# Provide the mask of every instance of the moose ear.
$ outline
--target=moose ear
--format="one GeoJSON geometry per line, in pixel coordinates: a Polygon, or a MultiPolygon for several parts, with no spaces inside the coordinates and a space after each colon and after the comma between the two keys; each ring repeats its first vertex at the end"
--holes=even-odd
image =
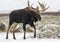
{"type": "Polygon", "coordinates": [[[39,14],[39,7],[37,5],[36,9],[39,14]]]}
{"type": "Polygon", "coordinates": [[[37,13],[39,13],[39,7],[38,6],[33,10],[37,13]]]}
{"type": "Polygon", "coordinates": [[[39,10],[39,7],[37,5],[36,9],[39,10]]]}

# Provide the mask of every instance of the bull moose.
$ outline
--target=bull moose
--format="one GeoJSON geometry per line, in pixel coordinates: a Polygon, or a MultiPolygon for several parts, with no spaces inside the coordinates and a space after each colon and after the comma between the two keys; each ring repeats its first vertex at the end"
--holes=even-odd
{"type": "MultiPolygon", "coordinates": [[[[39,13],[39,9],[37,8],[25,7],[27,8],[17,10],[13,10],[9,15],[9,27],[8,27],[6,39],[8,39],[8,33],[11,26],[14,22],[17,23],[14,28],[16,27],[18,23],[23,23],[23,27],[24,35],[24,39],[26,39],[25,32],[26,34],[26,24],[28,24],[32,27],[34,27],[34,38],[36,38],[36,28],[34,24],[34,22],[36,22],[42,19],[41,18],[41,17],[39,13]]],[[[15,37],[14,30],[13,31],[13,39],[17,39],[15,37]]]]}

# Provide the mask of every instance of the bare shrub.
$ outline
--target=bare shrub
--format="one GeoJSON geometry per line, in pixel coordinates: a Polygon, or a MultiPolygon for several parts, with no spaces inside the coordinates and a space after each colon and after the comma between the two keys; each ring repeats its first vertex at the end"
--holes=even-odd
{"type": "Polygon", "coordinates": [[[4,23],[0,23],[0,31],[5,31],[6,26],[5,25],[4,23]]]}

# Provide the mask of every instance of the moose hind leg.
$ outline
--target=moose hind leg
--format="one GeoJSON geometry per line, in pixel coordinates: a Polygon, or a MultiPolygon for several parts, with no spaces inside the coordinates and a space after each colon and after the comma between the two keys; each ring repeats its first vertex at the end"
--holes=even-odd
{"type": "Polygon", "coordinates": [[[15,29],[17,25],[17,23],[12,23],[14,24],[13,27],[13,39],[17,39],[15,37],[15,29]]]}
{"type": "Polygon", "coordinates": [[[8,33],[12,24],[13,23],[9,23],[9,24],[6,35],[6,39],[8,39],[8,33]]]}
{"type": "Polygon", "coordinates": [[[10,27],[9,25],[6,36],[6,39],[8,39],[8,34],[10,27]]]}

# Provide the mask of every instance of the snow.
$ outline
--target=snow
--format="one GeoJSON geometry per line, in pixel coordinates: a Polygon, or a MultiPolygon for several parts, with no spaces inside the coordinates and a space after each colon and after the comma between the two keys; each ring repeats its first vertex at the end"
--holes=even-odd
{"type": "MultiPolygon", "coordinates": [[[[23,32],[21,33],[15,33],[16,39],[19,40],[19,39],[22,40],[23,38],[23,32]]],[[[0,33],[0,39],[4,39],[5,40],[6,35],[5,31],[4,33],[0,33]]],[[[29,37],[34,35],[31,33],[26,33],[26,39],[31,39],[31,37],[29,37]]],[[[13,34],[11,33],[9,33],[8,38],[8,40],[13,40],[13,34]]]]}
{"type": "Polygon", "coordinates": [[[58,39],[44,39],[32,38],[30,37],[33,37],[33,33],[26,33],[27,35],[26,34],[26,39],[24,41],[23,37],[23,33],[15,33],[16,35],[16,40],[13,39],[12,33],[9,33],[9,38],[7,39],[5,39],[6,35],[6,32],[1,32],[0,35],[0,41],[3,42],[53,42],[51,41],[56,42],[60,42],[60,40],[58,39]]]}

